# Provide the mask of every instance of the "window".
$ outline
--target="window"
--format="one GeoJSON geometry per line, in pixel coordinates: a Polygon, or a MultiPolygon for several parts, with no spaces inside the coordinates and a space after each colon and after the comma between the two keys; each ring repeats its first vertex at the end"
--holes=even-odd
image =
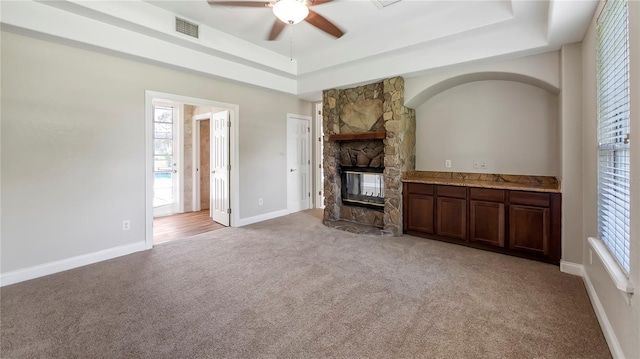
{"type": "Polygon", "coordinates": [[[598,20],[596,54],[597,52],[597,75],[598,169],[598,234],[628,276],[630,266],[629,258],[630,236],[630,155],[629,134],[630,130],[629,57],[628,20],[628,5],[626,0],[608,0],[598,20]]]}

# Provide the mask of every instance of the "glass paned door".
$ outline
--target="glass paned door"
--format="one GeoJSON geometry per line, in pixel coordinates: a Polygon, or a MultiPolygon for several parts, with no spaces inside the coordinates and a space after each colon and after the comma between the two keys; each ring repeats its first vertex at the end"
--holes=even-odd
{"type": "Polygon", "coordinates": [[[177,170],[176,161],[174,157],[176,156],[174,136],[175,132],[175,112],[173,107],[155,105],[154,108],[153,135],[154,149],[154,194],[153,203],[155,216],[172,214],[176,212],[176,189],[175,182],[177,170]]]}

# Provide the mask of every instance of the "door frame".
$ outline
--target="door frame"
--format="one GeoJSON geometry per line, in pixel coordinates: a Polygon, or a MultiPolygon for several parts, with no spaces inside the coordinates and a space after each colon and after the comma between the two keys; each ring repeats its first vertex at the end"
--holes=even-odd
{"type": "Polygon", "coordinates": [[[145,203],[145,249],[149,249],[153,248],[153,100],[164,100],[184,104],[214,107],[229,110],[229,118],[231,125],[229,131],[229,140],[230,146],[229,157],[229,161],[231,168],[229,180],[230,190],[230,206],[232,210],[230,218],[230,226],[232,227],[239,223],[239,214],[240,210],[239,197],[239,143],[238,139],[239,133],[239,105],[210,100],[165,93],[155,91],[145,90],[145,203]]]}
{"type": "Polygon", "coordinates": [[[314,190],[314,208],[324,208],[324,182],[321,173],[323,173],[323,152],[324,138],[323,125],[322,102],[314,103],[314,115],[315,121],[314,125],[315,135],[313,139],[315,154],[314,159],[313,176],[315,185],[314,190]]]}
{"type": "MultiPolygon", "coordinates": [[[[289,124],[290,120],[306,120],[308,124],[309,131],[307,133],[308,140],[307,142],[308,150],[310,162],[313,157],[312,154],[312,147],[311,143],[312,135],[310,130],[313,122],[311,116],[295,114],[291,113],[287,113],[286,130],[286,141],[287,145],[286,158],[286,162],[287,194],[287,213],[293,213],[289,205],[289,197],[290,177],[288,172],[289,158],[288,148],[289,138],[289,124]]],[[[312,179],[314,172],[311,163],[307,164],[308,170],[307,183],[307,187],[309,191],[313,191],[312,183],[312,179]]],[[[309,196],[309,204],[307,209],[313,208],[313,197],[309,196]]]]}
{"type": "MultiPolygon", "coordinates": [[[[193,146],[192,155],[192,178],[193,180],[192,211],[200,211],[201,207],[200,174],[198,170],[201,162],[200,153],[200,121],[205,120],[210,120],[213,112],[209,112],[203,114],[192,116],[192,142],[193,146]]],[[[210,158],[208,162],[211,162],[210,158]]]]}

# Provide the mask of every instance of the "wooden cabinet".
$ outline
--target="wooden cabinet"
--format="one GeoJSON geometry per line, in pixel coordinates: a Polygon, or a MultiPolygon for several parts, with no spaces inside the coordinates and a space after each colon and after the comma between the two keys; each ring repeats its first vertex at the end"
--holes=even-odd
{"type": "Polygon", "coordinates": [[[404,185],[404,192],[409,194],[404,202],[404,211],[407,215],[404,216],[404,223],[405,231],[413,231],[426,234],[432,234],[435,232],[434,227],[434,208],[433,185],[409,183],[404,185]]]}
{"type": "Polygon", "coordinates": [[[434,233],[434,197],[419,194],[415,194],[408,200],[408,211],[413,214],[407,217],[408,221],[406,226],[408,230],[418,231],[423,233],[432,234],[434,233]]]}
{"type": "Polygon", "coordinates": [[[431,238],[558,264],[560,259],[561,205],[561,195],[557,193],[547,193],[539,192],[438,185],[414,183],[404,183],[404,229],[405,233],[431,238]]]}
{"type": "Polygon", "coordinates": [[[505,243],[505,211],[503,203],[497,203],[471,200],[470,203],[470,236],[469,240],[472,242],[477,242],[500,247],[504,247],[505,243]]]}
{"type": "Polygon", "coordinates": [[[561,224],[561,199],[559,193],[539,193],[523,191],[510,191],[509,200],[510,204],[509,213],[509,249],[533,256],[546,259],[555,263],[559,262],[560,258],[561,224]]]}
{"type": "Polygon", "coordinates": [[[525,251],[544,255],[548,255],[549,251],[550,223],[550,210],[546,208],[516,205],[510,205],[510,235],[509,248],[516,250],[525,251]]]}
{"type": "Polygon", "coordinates": [[[404,233],[419,235],[433,235],[438,236],[442,239],[450,239],[466,241],[467,233],[467,188],[459,186],[448,186],[413,183],[404,183],[403,187],[404,197],[404,233]]]}
{"type": "Polygon", "coordinates": [[[436,204],[436,234],[446,237],[466,240],[467,215],[466,188],[458,186],[447,186],[440,185],[436,186],[436,204]]]}
{"type": "Polygon", "coordinates": [[[466,200],[453,198],[442,197],[438,197],[436,205],[436,215],[437,219],[436,232],[439,235],[457,239],[466,240],[466,216],[467,212],[466,205],[466,200]]]}
{"type": "Polygon", "coordinates": [[[477,188],[470,188],[469,214],[470,218],[469,225],[469,241],[473,242],[486,244],[499,247],[505,247],[505,207],[504,203],[505,197],[505,190],[477,188]]]}

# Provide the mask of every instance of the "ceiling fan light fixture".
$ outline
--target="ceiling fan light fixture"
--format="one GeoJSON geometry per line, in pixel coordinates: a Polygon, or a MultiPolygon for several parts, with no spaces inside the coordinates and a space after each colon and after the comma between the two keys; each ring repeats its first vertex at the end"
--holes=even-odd
{"type": "Polygon", "coordinates": [[[309,10],[304,0],[280,0],[274,4],[273,9],[274,15],[283,22],[287,24],[295,24],[300,22],[304,20],[309,14],[309,10]]]}

